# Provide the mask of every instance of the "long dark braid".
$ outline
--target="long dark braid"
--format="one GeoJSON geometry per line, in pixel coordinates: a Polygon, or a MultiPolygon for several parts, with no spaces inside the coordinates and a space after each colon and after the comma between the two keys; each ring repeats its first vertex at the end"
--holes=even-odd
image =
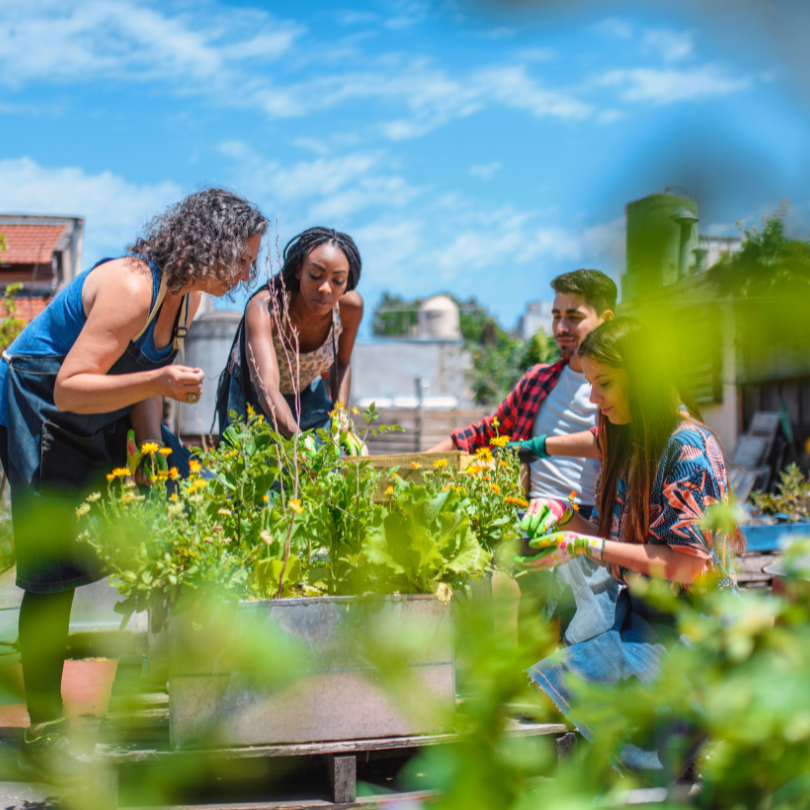
{"type": "Polygon", "coordinates": [[[287,290],[298,291],[300,285],[296,274],[300,268],[306,255],[324,243],[333,243],[342,250],[349,263],[349,270],[346,288],[346,293],[356,288],[360,278],[362,264],[359,250],[351,237],[344,233],[326,227],[314,227],[303,232],[289,241],[283,252],[283,265],[279,274],[274,277],[270,285],[277,290],[281,288],[281,279],[287,290]]]}

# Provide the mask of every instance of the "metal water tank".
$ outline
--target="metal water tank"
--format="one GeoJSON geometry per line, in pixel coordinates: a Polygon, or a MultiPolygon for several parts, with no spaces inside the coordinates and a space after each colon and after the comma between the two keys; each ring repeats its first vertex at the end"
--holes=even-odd
{"type": "Polygon", "coordinates": [[[461,340],[459,307],[448,295],[442,294],[432,297],[423,302],[420,306],[417,313],[418,325],[418,337],[423,339],[446,340],[461,340]]]}
{"type": "Polygon", "coordinates": [[[626,301],[640,294],[648,293],[674,282],[689,273],[690,262],[694,262],[693,250],[698,247],[697,206],[694,200],[668,193],[650,195],[626,205],[627,272],[622,279],[622,299],[626,301]]]}
{"type": "MultiPolygon", "coordinates": [[[[194,320],[189,329],[185,342],[185,366],[201,368],[205,373],[205,379],[200,400],[196,404],[179,403],[178,427],[181,436],[191,436],[210,433],[216,405],[216,391],[219,377],[227,362],[230,349],[243,313],[239,311],[223,310],[217,310],[205,314],[194,320]]],[[[214,432],[218,432],[218,425],[214,425],[214,432]]]]}

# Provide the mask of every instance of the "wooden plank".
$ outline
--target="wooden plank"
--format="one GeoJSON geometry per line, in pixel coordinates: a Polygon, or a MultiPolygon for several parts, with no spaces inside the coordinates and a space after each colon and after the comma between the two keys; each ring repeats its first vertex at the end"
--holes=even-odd
{"type": "MultiPolygon", "coordinates": [[[[354,810],[354,808],[394,808],[400,806],[419,806],[420,803],[437,801],[440,797],[439,791],[421,791],[396,792],[358,797],[350,803],[339,804],[323,799],[290,799],[267,802],[248,802],[221,804],[154,806],[148,810],[354,810]]],[[[122,810],[136,810],[136,808],[122,808],[122,810]]]]}
{"type": "Polygon", "coordinates": [[[357,768],[356,755],[336,755],[332,754],[325,757],[328,775],[334,803],[343,804],[354,802],[356,798],[357,768]]]}
{"type": "MultiPolygon", "coordinates": [[[[452,733],[326,742],[217,748],[195,748],[169,749],[167,736],[155,736],[154,747],[147,748],[130,744],[96,744],[95,755],[104,760],[118,764],[164,761],[193,756],[201,756],[229,759],[291,757],[297,756],[355,754],[361,752],[422,747],[459,742],[465,738],[465,733],[452,733]]],[[[505,730],[505,736],[510,738],[540,736],[567,733],[568,727],[564,724],[521,723],[517,721],[510,721],[505,730]]]]}

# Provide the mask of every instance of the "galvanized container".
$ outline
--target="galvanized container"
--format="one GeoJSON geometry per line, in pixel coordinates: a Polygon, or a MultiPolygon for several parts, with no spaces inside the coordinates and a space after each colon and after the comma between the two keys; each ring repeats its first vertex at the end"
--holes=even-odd
{"type": "Polygon", "coordinates": [[[455,693],[451,606],[430,595],[378,597],[328,597],[241,602],[212,621],[187,612],[171,611],[168,624],[170,733],[172,746],[205,745],[246,745],[326,741],[408,735],[447,731],[451,722],[455,693]]]}

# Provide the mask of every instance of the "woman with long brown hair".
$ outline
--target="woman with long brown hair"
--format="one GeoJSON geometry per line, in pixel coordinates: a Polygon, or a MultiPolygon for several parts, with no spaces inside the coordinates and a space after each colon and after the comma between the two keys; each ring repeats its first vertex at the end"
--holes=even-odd
{"type": "MultiPolygon", "coordinates": [[[[523,524],[538,555],[518,558],[519,567],[534,570],[560,566],[583,554],[608,565],[621,585],[638,576],[668,581],[676,595],[707,588],[737,588],[731,564],[732,550],[742,551],[743,541],[739,529],[727,534],[709,530],[704,519],[711,506],[728,502],[728,486],[722,452],[717,438],[703,423],[688,393],[679,385],[673,373],[674,366],[651,331],[634,319],[621,317],[599,326],[585,338],[580,348],[584,372],[592,386],[591,398],[599,407],[597,439],[603,462],[593,522],[583,520],[569,504],[559,501],[533,501],[523,524]]],[[[657,676],[662,654],[679,640],[674,618],[651,608],[625,587],[618,596],[613,627],[589,640],[566,648],[532,667],[528,674],[565,715],[574,713],[566,677],[571,673],[590,683],[613,684],[634,676],[646,684],[657,676]]],[[[578,717],[577,724],[586,737],[592,730],[578,717]]]]}

